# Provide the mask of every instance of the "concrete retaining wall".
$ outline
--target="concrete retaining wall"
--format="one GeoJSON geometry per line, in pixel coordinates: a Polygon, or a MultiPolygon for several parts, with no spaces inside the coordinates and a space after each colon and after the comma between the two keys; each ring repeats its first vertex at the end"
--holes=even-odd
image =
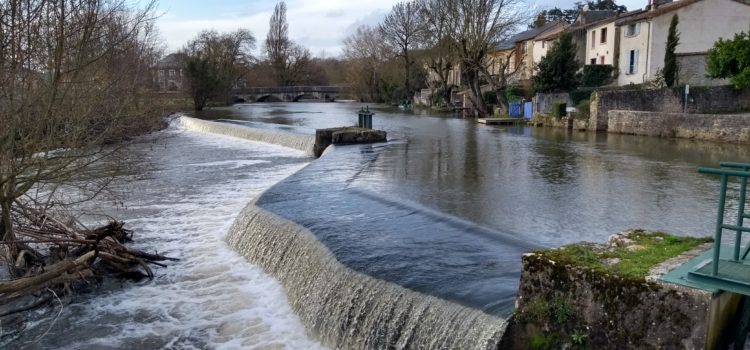
{"type": "Polygon", "coordinates": [[[619,110],[609,110],[608,115],[608,132],[616,133],[675,138],[684,138],[700,140],[739,143],[750,143],[750,114],[740,115],[717,115],[647,112],[619,110]]]}

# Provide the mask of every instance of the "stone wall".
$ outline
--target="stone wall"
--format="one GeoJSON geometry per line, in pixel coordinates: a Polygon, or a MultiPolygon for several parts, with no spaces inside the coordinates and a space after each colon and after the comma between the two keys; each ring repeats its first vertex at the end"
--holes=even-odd
{"type": "MultiPolygon", "coordinates": [[[[593,94],[591,100],[591,114],[589,124],[592,129],[595,127],[597,131],[604,131],[608,129],[608,111],[613,110],[641,111],[668,113],[683,113],[684,97],[684,88],[674,88],[672,89],[663,89],[649,90],[645,89],[631,90],[620,90],[598,91],[593,94]]],[[[736,90],[729,86],[720,86],[716,87],[691,87],[687,109],[687,113],[706,114],[720,114],[750,111],[750,89],[736,90]]]]}
{"type": "Polygon", "coordinates": [[[729,81],[725,79],[711,79],[706,76],[706,61],[707,53],[703,52],[704,53],[677,53],[678,69],[678,83],[683,84],[710,85],[724,85],[729,84],[729,81]]]}
{"type": "Polygon", "coordinates": [[[562,93],[537,93],[533,100],[534,106],[534,113],[545,114],[551,114],[552,103],[566,103],[568,107],[575,107],[569,93],[566,92],[562,93]]]}
{"type": "Polygon", "coordinates": [[[750,114],[740,115],[718,115],[648,112],[616,110],[609,110],[608,115],[608,132],[649,136],[677,138],[684,138],[700,140],[739,143],[750,143],[750,114]]]}
{"type": "Polygon", "coordinates": [[[633,280],[600,273],[581,267],[565,265],[549,260],[538,254],[526,254],[522,260],[522,272],[514,319],[506,333],[501,348],[508,349],[549,348],[545,342],[572,344],[573,348],[578,344],[593,349],[702,349],[707,347],[708,325],[713,295],[708,292],[654,282],[633,280]]]}

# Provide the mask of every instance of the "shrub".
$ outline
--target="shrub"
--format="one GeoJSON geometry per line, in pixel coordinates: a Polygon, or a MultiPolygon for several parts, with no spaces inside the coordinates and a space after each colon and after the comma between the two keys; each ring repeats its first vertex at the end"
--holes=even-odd
{"type": "Polygon", "coordinates": [[[483,93],[483,98],[484,102],[488,105],[496,105],[498,101],[496,92],[492,91],[487,91],[483,93]]]}
{"type": "Polygon", "coordinates": [[[590,101],[588,100],[582,100],[576,107],[577,111],[576,115],[576,119],[588,120],[590,117],[590,101]]]}
{"type": "Polygon", "coordinates": [[[506,99],[510,104],[510,102],[514,102],[521,101],[523,92],[519,86],[517,85],[511,85],[506,88],[505,93],[506,99]]]}
{"type": "Polygon", "coordinates": [[[553,117],[557,118],[561,118],[567,115],[566,112],[567,104],[565,103],[553,103],[551,109],[551,113],[553,117]]]}
{"type": "Polygon", "coordinates": [[[578,81],[575,73],[580,67],[575,59],[576,51],[576,47],[571,33],[565,33],[552,46],[547,53],[538,64],[538,71],[532,80],[533,89],[537,92],[571,91],[578,86],[578,81]]]}
{"type": "Polygon", "coordinates": [[[735,34],[733,40],[727,40],[719,39],[709,51],[707,58],[707,75],[711,78],[728,78],[736,89],[741,89],[750,87],[750,31],[735,34]]]}
{"type": "Polygon", "coordinates": [[[592,94],[595,90],[593,89],[585,89],[581,88],[583,89],[578,89],[570,92],[570,97],[574,104],[576,104],[576,105],[585,100],[589,100],[592,94]]]}
{"type": "Polygon", "coordinates": [[[583,72],[581,80],[582,85],[586,87],[597,87],[601,86],[606,85],[612,82],[613,78],[614,67],[611,65],[585,65],[583,68],[583,72]]]}

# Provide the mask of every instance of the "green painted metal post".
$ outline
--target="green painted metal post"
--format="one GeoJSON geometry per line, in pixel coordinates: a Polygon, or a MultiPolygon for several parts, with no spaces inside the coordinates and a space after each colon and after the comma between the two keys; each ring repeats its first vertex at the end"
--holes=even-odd
{"type": "MultiPolygon", "coordinates": [[[[740,177],[740,186],[738,206],[738,214],[735,227],[743,227],[745,217],[750,219],[750,215],[745,214],[747,185],[748,177],[740,177]]],[[[735,249],[733,257],[736,262],[740,260],[741,239],[742,231],[737,229],[735,240],[735,249]]],[[[719,164],[723,167],[737,168],[746,172],[750,171],[750,164],[731,162],[722,162],[719,164]]],[[[750,244],[749,243],[741,257],[744,260],[750,250],[750,244]]]]}
{"type": "MultiPolygon", "coordinates": [[[[747,177],[741,178],[739,199],[738,208],[738,214],[736,222],[736,227],[742,227],[744,222],[744,216],[746,196],[747,184],[747,177]]],[[[741,241],[742,233],[741,229],[736,231],[735,243],[734,260],[739,262],[740,258],[741,241]]],[[[743,169],[746,171],[748,169],[743,169]]]]}
{"type": "Polygon", "coordinates": [[[714,242],[713,260],[712,263],[712,276],[718,275],[718,271],[720,254],[721,240],[723,227],[723,223],[724,213],[726,201],[727,179],[728,178],[727,174],[721,174],[721,185],[719,201],[719,205],[717,217],[717,221],[714,242]]]}
{"type": "Polygon", "coordinates": [[[358,127],[363,128],[372,129],[372,117],[374,113],[370,112],[369,110],[369,106],[363,108],[359,111],[358,112],[358,127]]]}

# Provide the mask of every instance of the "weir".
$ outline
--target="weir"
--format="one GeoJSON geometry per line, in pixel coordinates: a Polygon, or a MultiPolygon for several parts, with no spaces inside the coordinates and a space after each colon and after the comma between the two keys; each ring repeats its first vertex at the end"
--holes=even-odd
{"type": "Polygon", "coordinates": [[[315,142],[315,135],[310,135],[280,132],[276,132],[269,130],[264,130],[254,129],[228,123],[222,123],[202,120],[185,116],[180,116],[179,123],[186,128],[195,131],[219,134],[229,136],[255,141],[263,142],[300,150],[312,155],[315,142]]]}
{"type": "MultiPolygon", "coordinates": [[[[520,255],[536,246],[521,241],[514,235],[480,227],[444,214],[386,198],[358,186],[355,178],[377,158],[383,146],[331,146],[319,160],[274,186],[243,210],[234,223],[228,235],[228,244],[250,261],[262,267],[284,285],[291,305],[310,333],[327,345],[337,348],[405,348],[496,349],[500,344],[514,300],[520,272],[520,255]]],[[[205,130],[258,140],[259,129],[247,132],[201,123],[189,123],[186,128],[197,126],[205,130]]]]}
{"type": "Polygon", "coordinates": [[[355,271],[341,264],[327,248],[307,229],[256,206],[252,202],[240,214],[229,232],[228,243],[250,261],[261,266],[285,286],[290,303],[308,329],[325,344],[335,348],[366,348],[488,349],[497,348],[507,325],[506,320],[475,309],[413,291],[395,284],[383,281],[355,271]]]}

